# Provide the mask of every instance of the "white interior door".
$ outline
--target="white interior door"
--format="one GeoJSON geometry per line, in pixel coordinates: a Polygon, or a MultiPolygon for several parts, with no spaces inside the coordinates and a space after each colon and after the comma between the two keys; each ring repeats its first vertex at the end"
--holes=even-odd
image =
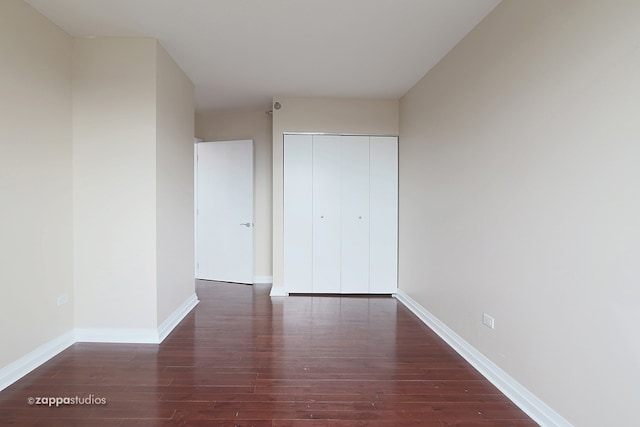
{"type": "Polygon", "coordinates": [[[197,186],[196,190],[197,210],[196,243],[197,265],[196,277],[201,279],[243,283],[253,283],[253,140],[240,140],[236,141],[204,142],[197,144],[197,186]]]}
{"type": "Polygon", "coordinates": [[[284,277],[285,290],[292,293],[313,293],[312,236],[313,225],[312,174],[312,135],[285,135],[284,140],[284,277]]]}
{"type": "Polygon", "coordinates": [[[370,137],[370,144],[370,276],[369,293],[395,293],[397,289],[397,254],[398,240],[397,236],[398,218],[398,145],[396,137],[370,137]]]}
{"type": "Polygon", "coordinates": [[[341,136],[341,143],[341,249],[341,293],[369,293],[369,136],[341,136]]]}
{"type": "Polygon", "coordinates": [[[341,239],[340,232],[341,222],[340,218],[341,180],[340,147],[340,136],[320,135],[313,135],[313,173],[312,192],[313,204],[312,257],[313,273],[313,293],[341,293],[341,239]]]}

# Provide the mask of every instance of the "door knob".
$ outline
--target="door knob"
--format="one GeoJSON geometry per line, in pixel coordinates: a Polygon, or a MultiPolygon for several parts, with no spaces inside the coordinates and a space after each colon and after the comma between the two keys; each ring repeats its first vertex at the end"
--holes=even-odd
{"type": "Polygon", "coordinates": [[[243,223],[239,224],[242,225],[248,228],[252,226],[253,224],[248,222],[247,223],[243,223]]]}

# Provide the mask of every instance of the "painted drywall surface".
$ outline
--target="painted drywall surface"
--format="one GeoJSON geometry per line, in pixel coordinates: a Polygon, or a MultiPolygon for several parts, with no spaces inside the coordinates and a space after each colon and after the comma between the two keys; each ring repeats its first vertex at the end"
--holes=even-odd
{"type": "Polygon", "coordinates": [[[566,419],[578,426],[635,425],[640,401],[640,342],[636,328],[640,323],[640,167],[640,122],[636,114],[640,111],[640,3],[631,1],[547,1],[501,3],[469,36],[402,98],[400,111],[399,286],[566,419]],[[495,331],[480,324],[483,311],[496,318],[495,331]]]}
{"type": "Polygon", "coordinates": [[[159,325],[187,299],[195,293],[194,266],[194,188],[193,184],[194,92],[193,84],[158,42],[157,46],[156,65],[156,92],[157,98],[156,113],[156,216],[157,254],[157,320],[159,325]]]}
{"type": "Polygon", "coordinates": [[[272,101],[280,103],[281,109],[273,109],[273,287],[282,288],[283,284],[283,134],[287,132],[314,132],[346,134],[396,135],[399,131],[399,102],[395,100],[326,99],[316,98],[291,98],[277,97],[272,101]]]}
{"type": "Polygon", "coordinates": [[[73,112],[74,244],[75,327],[82,328],[152,328],[157,327],[156,308],[156,42],[152,39],[114,38],[82,38],[74,40],[73,112]]]}
{"type": "Polygon", "coordinates": [[[263,110],[234,112],[204,115],[196,114],[196,136],[204,141],[215,141],[253,139],[254,145],[254,276],[272,276],[272,129],[272,118],[266,114],[267,108],[263,110]]]}
{"type": "Polygon", "coordinates": [[[0,305],[0,336],[3,344],[0,353],[0,368],[73,328],[72,267],[72,218],[71,69],[72,39],[49,21],[23,2],[16,0],[2,0],[0,4],[0,147],[0,194],[2,198],[0,212],[0,287],[2,294],[0,305]],[[71,300],[58,308],[56,298],[65,293],[71,300]]]}

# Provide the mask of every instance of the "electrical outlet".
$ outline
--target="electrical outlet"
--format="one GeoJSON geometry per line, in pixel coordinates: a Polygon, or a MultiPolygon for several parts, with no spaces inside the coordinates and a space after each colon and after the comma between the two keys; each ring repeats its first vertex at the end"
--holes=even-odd
{"type": "Polygon", "coordinates": [[[482,322],[484,325],[492,329],[494,329],[494,325],[495,323],[494,318],[489,315],[485,313],[483,313],[482,322]]]}
{"type": "Polygon", "coordinates": [[[61,306],[67,303],[68,303],[69,299],[68,294],[64,293],[66,294],[61,294],[61,295],[57,297],[57,306],[61,306]]]}

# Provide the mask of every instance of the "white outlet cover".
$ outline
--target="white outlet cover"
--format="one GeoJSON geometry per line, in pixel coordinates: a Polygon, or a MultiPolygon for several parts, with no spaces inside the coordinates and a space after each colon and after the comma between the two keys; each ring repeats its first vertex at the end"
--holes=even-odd
{"type": "Polygon", "coordinates": [[[484,325],[492,329],[494,329],[495,322],[493,317],[492,317],[485,313],[483,313],[482,322],[484,325]]]}
{"type": "Polygon", "coordinates": [[[63,294],[57,297],[57,306],[60,306],[66,304],[69,300],[68,294],[63,294]]]}

